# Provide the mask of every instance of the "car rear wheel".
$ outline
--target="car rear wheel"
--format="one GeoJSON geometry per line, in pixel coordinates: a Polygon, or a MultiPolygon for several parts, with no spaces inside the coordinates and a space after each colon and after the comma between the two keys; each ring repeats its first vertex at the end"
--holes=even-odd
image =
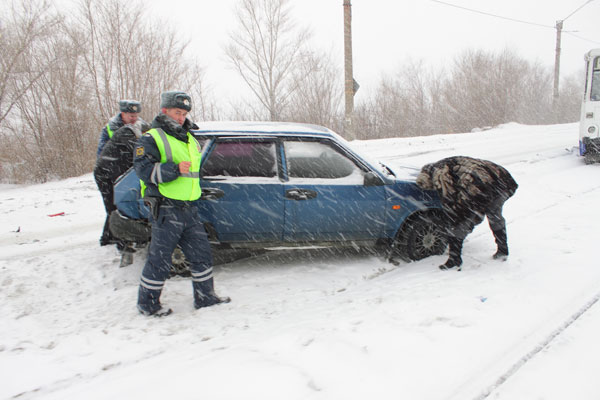
{"type": "Polygon", "coordinates": [[[416,261],[434,255],[440,255],[446,250],[447,243],[441,219],[435,213],[422,213],[413,217],[405,223],[394,241],[390,254],[390,258],[399,257],[408,261],[416,261]]]}
{"type": "Polygon", "coordinates": [[[181,248],[177,246],[174,251],[172,255],[172,264],[170,274],[171,277],[176,276],[188,277],[191,276],[190,264],[188,260],[186,259],[184,254],[181,248]]]}

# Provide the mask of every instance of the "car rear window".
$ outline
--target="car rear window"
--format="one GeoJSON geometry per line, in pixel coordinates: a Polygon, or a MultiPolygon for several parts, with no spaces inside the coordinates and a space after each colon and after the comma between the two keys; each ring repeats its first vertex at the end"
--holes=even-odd
{"type": "Polygon", "coordinates": [[[274,177],[277,173],[276,152],[274,143],[269,142],[236,141],[232,142],[217,142],[214,148],[210,152],[202,167],[202,177],[219,176],[246,177],[274,177]]]}

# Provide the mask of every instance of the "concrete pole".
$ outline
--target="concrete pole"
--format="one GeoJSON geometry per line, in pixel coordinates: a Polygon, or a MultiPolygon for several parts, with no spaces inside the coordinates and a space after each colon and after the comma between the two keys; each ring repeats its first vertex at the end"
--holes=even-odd
{"type": "Polygon", "coordinates": [[[563,20],[556,21],[556,40],[555,57],[554,76],[553,99],[553,104],[555,104],[558,99],[559,95],[559,78],[560,64],[561,42],[561,34],[563,26],[563,20]]]}
{"type": "Polygon", "coordinates": [[[344,0],[343,6],[344,8],[344,49],[345,93],[345,118],[344,125],[345,135],[347,139],[354,139],[353,119],[354,107],[354,83],[353,76],[352,53],[351,11],[351,0],[344,0]]]}

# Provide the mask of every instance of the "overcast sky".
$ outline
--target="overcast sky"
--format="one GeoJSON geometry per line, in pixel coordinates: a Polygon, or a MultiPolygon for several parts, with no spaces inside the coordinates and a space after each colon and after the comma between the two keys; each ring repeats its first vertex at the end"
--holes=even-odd
{"type": "MultiPolygon", "coordinates": [[[[566,19],[562,37],[561,76],[579,71],[583,65],[583,54],[591,48],[600,48],[600,0],[593,0],[586,4],[586,0],[448,0],[447,3],[530,23],[522,23],[477,13],[427,0],[352,0],[354,77],[362,85],[356,100],[369,93],[378,83],[382,75],[392,73],[407,59],[422,59],[434,65],[448,63],[461,50],[472,48],[495,50],[511,47],[528,60],[538,60],[549,67],[554,65],[556,34],[554,27],[557,20],[564,19],[584,4],[581,9],[566,19]]],[[[206,78],[216,96],[223,98],[235,96],[236,87],[243,84],[233,71],[227,70],[222,49],[228,38],[228,32],[235,28],[234,7],[238,0],[148,0],[144,3],[153,14],[161,17],[166,22],[177,23],[183,36],[192,39],[192,48],[199,52],[199,58],[207,72],[206,78]]],[[[343,67],[343,0],[292,0],[294,16],[299,24],[308,25],[313,30],[315,46],[332,52],[343,67]]]]}

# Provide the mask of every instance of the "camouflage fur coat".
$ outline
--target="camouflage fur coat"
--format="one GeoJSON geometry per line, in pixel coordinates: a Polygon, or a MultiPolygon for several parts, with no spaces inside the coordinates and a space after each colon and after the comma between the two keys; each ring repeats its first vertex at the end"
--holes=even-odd
{"type": "Polygon", "coordinates": [[[506,169],[490,161],[461,156],[456,156],[443,159],[434,163],[423,166],[417,180],[417,185],[424,189],[437,191],[445,211],[459,215],[467,215],[473,212],[484,214],[491,203],[499,201],[503,202],[514,194],[518,185],[506,169]]]}

